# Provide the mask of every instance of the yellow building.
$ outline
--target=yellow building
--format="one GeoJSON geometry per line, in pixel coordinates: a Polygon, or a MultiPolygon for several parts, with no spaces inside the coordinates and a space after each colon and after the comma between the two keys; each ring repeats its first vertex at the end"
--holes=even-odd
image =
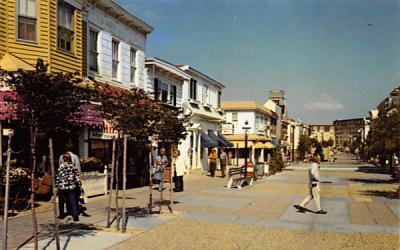
{"type": "Polygon", "coordinates": [[[13,71],[20,69],[33,69],[39,57],[49,64],[50,72],[83,72],[82,61],[83,50],[82,41],[82,6],[81,1],[75,0],[0,0],[0,68],[4,70],[13,71]]]}

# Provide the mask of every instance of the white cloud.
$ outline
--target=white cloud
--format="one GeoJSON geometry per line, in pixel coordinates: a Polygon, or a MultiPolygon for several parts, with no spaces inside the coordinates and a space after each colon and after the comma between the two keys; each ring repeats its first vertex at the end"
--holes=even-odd
{"type": "Polygon", "coordinates": [[[344,108],[344,105],[338,101],[326,94],[322,94],[320,99],[315,101],[304,104],[304,108],[311,110],[317,111],[318,110],[339,110],[344,108]]]}

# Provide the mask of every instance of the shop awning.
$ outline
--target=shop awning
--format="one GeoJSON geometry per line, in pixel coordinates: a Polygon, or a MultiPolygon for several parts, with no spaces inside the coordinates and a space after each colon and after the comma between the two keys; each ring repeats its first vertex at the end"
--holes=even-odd
{"type": "Polygon", "coordinates": [[[102,127],[103,125],[103,117],[99,108],[101,106],[100,105],[88,103],[89,104],[83,104],[80,106],[81,112],[79,115],[79,118],[76,118],[72,120],[74,122],[82,125],[91,126],[95,126],[102,127]]]}
{"type": "Polygon", "coordinates": [[[214,141],[216,141],[218,145],[218,147],[231,147],[234,145],[231,142],[221,135],[217,135],[211,134],[207,136],[211,137],[214,141]]]}
{"type": "MultiPolygon", "coordinates": [[[[265,142],[253,141],[248,141],[247,146],[248,148],[253,147],[251,148],[262,149],[272,149],[276,147],[272,144],[273,143],[267,142],[263,143],[265,142]]],[[[245,142],[243,141],[232,141],[230,142],[234,145],[231,147],[236,148],[245,148],[245,142]]]]}
{"type": "Polygon", "coordinates": [[[212,137],[208,135],[204,132],[201,131],[201,147],[218,147],[218,141],[213,138],[212,137]]]}
{"type": "Polygon", "coordinates": [[[217,137],[221,147],[233,147],[233,144],[227,139],[222,135],[218,135],[217,137]]]}
{"type": "Polygon", "coordinates": [[[11,119],[15,119],[16,117],[16,104],[9,102],[9,99],[15,99],[16,97],[16,93],[12,91],[2,91],[4,92],[0,92],[0,119],[1,121],[11,119]]]}

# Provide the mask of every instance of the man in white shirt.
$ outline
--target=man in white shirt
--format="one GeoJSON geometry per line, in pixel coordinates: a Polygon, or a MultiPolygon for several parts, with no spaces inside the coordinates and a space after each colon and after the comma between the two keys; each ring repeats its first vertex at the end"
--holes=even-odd
{"type": "Polygon", "coordinates": [[[308,169],[309,181],[309,195],[306,196],[300,205],[296,205],[295,207],[300,211],[298,212],[305,212],[306,210],[305,206],[313,199],[314,199],[316,208],[317,209],[316,213],[319,214],[326,214],[327,212],[321,209],[320,202],[320,183],[319,166],[320,160],[318,156],[314,156],[313,158],[313,162],[309,170],[308,169]]]}
{"type": "MultiPolygon", "coordinates": [[[[73,146],[72,144],[67,144],[66,147],[66,152],[64,153],[69,153],[71,155],[72,163],[78,170],[78,173],[81,174],[81,171],[80,160],[78,156],[72,152],[73,146]]],[[[63,161],[62,154],[59,159],[59,164],[60,166],[62,162],[63,164],[63,161]]]]}

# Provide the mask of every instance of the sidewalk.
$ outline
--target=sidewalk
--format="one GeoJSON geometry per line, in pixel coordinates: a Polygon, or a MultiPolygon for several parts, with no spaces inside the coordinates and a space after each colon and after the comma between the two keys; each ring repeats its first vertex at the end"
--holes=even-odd
{"type": "MultiPolygon", "coordinates": [[[[293,206],[301,201],[307,192],[307,171],[302,167],[293,167],[275,175],[256,181],[253,185],[240,189],[226,189],[227,178],[210,177],[195,171],[185,178],[185,192],[174,194],[174,214],[165,213],[158,215],[139,214],[135,213],[128,217],[128,230],[126,234],[109,232],[115,230],[104,230],[105,210],[106,199],[102,197],[93,198],[88,205],[88,212],[93,216],[88,218],[81,217],[82,226],[87,225],[81,230],[76,230],[63,235],[63,245],[70,249],[80,249],[87,246],[93,249],[105,249],[111,247],[117,249],[271,249],[279,248],[290,249],[306,248],[311,249],[350,249],[398,249],[400,209],[397,189],[399,184],[391,180],[390,176],[374,172],[372,167],[366,171],[353,161],[347,165],[337,161],[334,166],[321,167],[322,187],[321,185],[322,207],[328,211],[328,215],[319,215],[311,213],[298,214],[293,206]],[[315,247],[309,245],[314,242],[315,247]]],[[[10,240],[16,247],[31,235],[30,216],[10,220],[10,240]]],[[[127,199],[128,207],[135,208],[147,207],[149,191],[147,187],[128,191],[127,199]]],[[[52,222],[51,211],[39,214],[41,224],[52,222]]],[[[41,246],[53,246],[49,240],[44,240],[41,246]]],[[[154,199],[158,199],[158,192],[153,192],[154,199]]],[[[42,238],[48,238],[43,229],[42,238]]],[[[163,197],[168,198],[169,193],[165,193],[163,197]]],[[[314,209],[311,201],[309,208],[314,209]]]]}

